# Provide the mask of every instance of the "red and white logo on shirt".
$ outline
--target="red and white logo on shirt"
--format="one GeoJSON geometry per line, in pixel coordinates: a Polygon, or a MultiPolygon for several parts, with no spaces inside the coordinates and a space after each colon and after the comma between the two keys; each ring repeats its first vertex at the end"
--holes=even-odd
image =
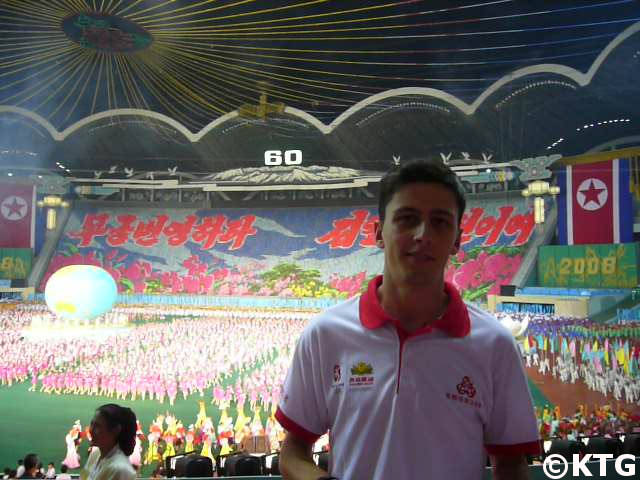
{"type": "Polygon", "coordinates": [[[467,396],[471,398],[475,397],[476,393],[476,389],[468,376],[464,376],[461,383],[457,384],[457,390],[459,394],[467,396]]]}
{"type": "Polygon", "coordinates": [[[469,376],[464,376],[461,382],[456,385],[456,389],[457,393],[446,393],[446,397],[448,399],[479,408],[482,408],[482,403],[474,399],[477,393],[476,389],[471,380],[469,376]]]}
{"type": "Polygon", "coordinates": [[[342,380],[341,373],[341,368],[339,364],[335,364],[333,370],[333,384],[336,385],[341,384],[341,378],[342,380]]]}

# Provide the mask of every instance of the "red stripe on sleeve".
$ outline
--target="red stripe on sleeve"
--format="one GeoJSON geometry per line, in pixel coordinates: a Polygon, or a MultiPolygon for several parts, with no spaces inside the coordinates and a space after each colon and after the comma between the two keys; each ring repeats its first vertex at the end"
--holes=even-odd
{"type": "Polygon", "coordinates": [[[292,420],[285,415],[278,406],[275,416],[276,420],[280,423],[283,428],[292,434],[306,443],[310,445],[316,442],[321,435],[311,432],[302,427],[292,420]]]}

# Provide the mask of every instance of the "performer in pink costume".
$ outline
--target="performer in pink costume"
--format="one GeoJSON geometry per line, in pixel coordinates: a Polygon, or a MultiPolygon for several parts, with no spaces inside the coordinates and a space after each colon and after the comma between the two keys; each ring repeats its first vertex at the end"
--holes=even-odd
{"type": "Polygon", "coordinates": [[[136,420],[136,441],[133,452],[129,457],[131,464],[136,467],[140,467],[142,459],[142,442],[144,439],[144,435],[143,431],[142,426],[139,420],[136,420]]]}
{"type": "Polygon", "coordinates": [[[219,408],[224,401],[224,397],[225,393],[223,389],[220,386],[216,385],[213,390],[213,398],[211,404],[215,403],[219,408]]]}
{"type": "Polygon", "coordinates": [[[75,469],[80,467],[79,459],[80,458],[77,452],[75,442],[79,435],[82,430],[79,420],[76,420],[75,424],[66,436],[65,441],[67,449],[66,457],[62,462],[62,464],[67,466],[70,469],[75,469]]]}

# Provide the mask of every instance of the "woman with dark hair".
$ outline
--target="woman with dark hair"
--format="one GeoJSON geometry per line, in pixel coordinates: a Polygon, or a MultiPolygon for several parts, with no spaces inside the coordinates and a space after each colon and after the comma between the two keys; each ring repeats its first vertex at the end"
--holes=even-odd
{"type": "Polygon", "coordinates": [[[128,458],[134,450],[136,431],[136,417],[134,412],[129,408],[113,404],[106,404],[98,408],[91,423],[90,430],[92,447],[98,447],[93,449],[87,461],[83,478],[90,480],[132,480],[136,478],[136,473],[128,458]]]}

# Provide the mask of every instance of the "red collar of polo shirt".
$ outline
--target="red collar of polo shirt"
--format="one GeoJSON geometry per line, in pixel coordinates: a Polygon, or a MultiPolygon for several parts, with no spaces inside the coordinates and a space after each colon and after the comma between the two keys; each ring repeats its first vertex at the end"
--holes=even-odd
{"type": "MultiPolygon", "coordinates": [[[[449,298],[449,303],[443,316],[430,325],[425,326],[412,333],[411,336],[430,333],[433,328],[438,328],[452,337],[465,337],[470,332],[470,322],[467,308],[456,288],[449,283],[445,282],[444,289],[449,298]]],[[[380,275],[371,280],[365,293],[361,296],[359,304],[360,319],[363,326],[370,329],[376,329],[390,322],[403,331],[401,324],[385,312],[380,304],[377,292],[378,288],[382,283],[383,277],[380,275]]]]}

